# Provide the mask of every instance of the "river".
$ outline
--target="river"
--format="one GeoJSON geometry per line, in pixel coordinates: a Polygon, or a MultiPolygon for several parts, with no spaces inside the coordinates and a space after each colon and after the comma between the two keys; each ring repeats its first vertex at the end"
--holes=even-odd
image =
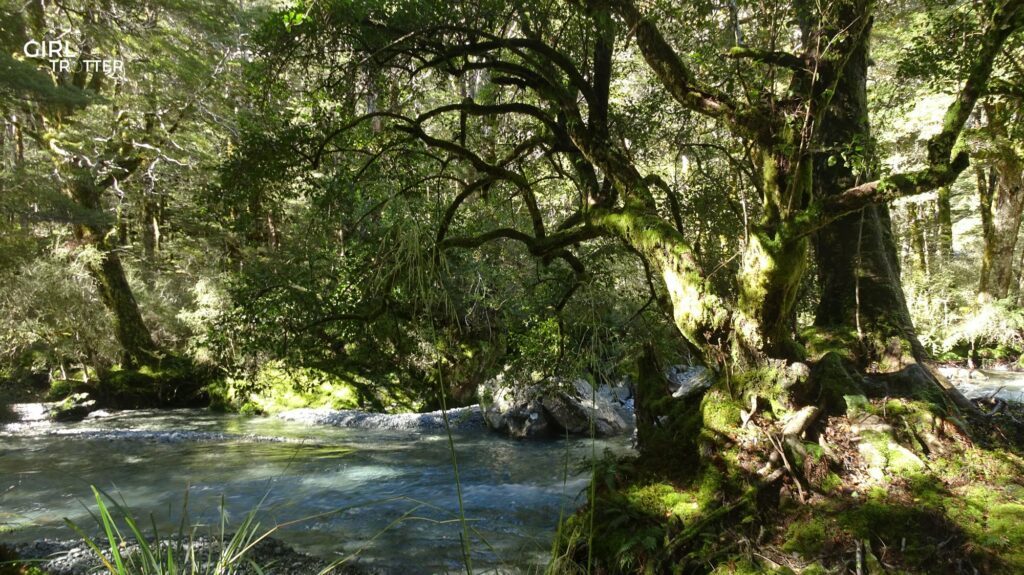
{"type": "MultiPolygon", "coordinates": [[[[128,504],[145,525],[151,513],[163,533],[172,532],[179,520],[185,492],[189,493],[188,515],[193,523],[216,524],[222,498],[230,517],[237,520],[259,504],[263,527],[297,521],[273,534],[297,549],[330,560],[355,553],[361,563],[404,574],[463,572],[456,481],[446,433],[349,429],[289,422],[277,418],[214,414],[204,410],[167,411],[128,411],[68,424],[38,423],[0,427],[0,520],[0,541],[13,543],[47,537],[72,538],[63,517],[90,528],[96,526],[85,507],[92,508],[90,485],[95,485],[128,504]]],[[[533,572],[547,561],[558,520],[576,510],[588,480],[588,461],[608,448],[620,454],[629,450],[628,439],[517,442],[480,430],[453,435],[466,517],[471,530],[472,557],[475,569],[517,573],[533,572]]]]}

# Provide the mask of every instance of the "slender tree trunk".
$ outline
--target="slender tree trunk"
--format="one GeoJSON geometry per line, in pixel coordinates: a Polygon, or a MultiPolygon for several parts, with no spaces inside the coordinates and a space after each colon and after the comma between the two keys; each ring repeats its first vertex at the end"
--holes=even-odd
{"type": "Polygon", "coordinates": [[[927,244],[923,221],[921,215],[921,210],[919,205],[911,202],[908,206],[908,215],[910,222],[910,242],[918,267],[927,274],[929,273],[929,264],[927,250],[927,244]]]}
{"type": "Polygon", "coordinates": [[[985,178],[980,170],[978,179],[983,229],[984,246],[982,256],[979,290],[979,300],[1006,299],[1014,283],[1013,261],[1024,208],[1024,181],[1021,163],[1012,157],[1002,157],[992,167],[990,176],[985,178]]]}
{"type": "Polygon", "coordinates": [[[945,261],[951,260],[953,253],[953,235],[952,222],[951,191],[949,187],[943,187],[938,190],[937,203],[938,244],[940,257],[945,261]]]}
{"type": "Polygon", "coordinates": [[[2,131],[0,129],[0,171],[4,171],[8,169],[9,165],[7,149],[7,135],[11,132],[12,128],[11,124],[6,119],[7,114],[6,110],[0,109],[0,113],[3,113],[5,118],[2,131]]]}
{"type": "Polygon", "coordinates": [[[159,204],[156,199],[148,194],[143,200],[142,209],[142,240],[145,256],[148,261],[152,261],[159,250],[160,246],[160,218],[161,212],[159,204]]]}
{"type": "Polygon", "coordinates": [[[16,144],[15,165],[19,166],[24,164],[24,156],[25,150],[23,133],[19,126],[15,125],[15,140],[16,144]]]}
{"type": "Polygon", "coordinates": [[[126,246],[130,243],[127,218],[125,212],[125,205],[123,202],[119,202],[116,212],[116,222],[118,243],[120,247],[126,246]]]}

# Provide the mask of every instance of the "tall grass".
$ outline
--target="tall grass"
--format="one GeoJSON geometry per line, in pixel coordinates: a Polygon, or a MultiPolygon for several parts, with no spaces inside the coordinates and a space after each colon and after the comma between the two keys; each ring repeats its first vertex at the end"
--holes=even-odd
{"type": "Polygon", "coordinates": [[[89,536],[84,529],[69,519],[64,522],[79,536],[94,553],[106,571],[112,575],[231,575],[238,572],[243,565],[249,566],[253,572],[262,575],[265,569],[245,556],[261,541],[267,538],[277,527],[262,531],[256,517],[262,502],[247,513],[236,529],[229,535],[228,515],[223,498],[221,499],[219,530],[206,539],[198,539],[198,527],[187,522],[188,490],[183,504],[182,517],[177,533],[170,537],[161,534],[153,519],[151,536],[147,538],[129,508],[92,485],[97,508],[97,513],[90,513],[100,529],[102,536],[98,541],[89,536]]]}

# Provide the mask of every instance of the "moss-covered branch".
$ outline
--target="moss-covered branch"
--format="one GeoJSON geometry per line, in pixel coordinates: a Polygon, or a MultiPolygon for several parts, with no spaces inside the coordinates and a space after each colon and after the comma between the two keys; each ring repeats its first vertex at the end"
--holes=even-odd
{"type": "Polygon", "coordinates": [[[858,210],[870,204],[887,202],[901,197],[919,194],[941,187],[951,185],[969,165],[968,155],[962,151],[950,162],[931,166],[915,172],[894,174],[881,179],[850,188],[839,194],[826,198],[822,203],[821,219],[818,223],[823,225],[829,221],[858,210]]]}
{"type": "Polygon", "coordinates": [[[739,118],[740,105],[726,94],[698,82],[694,74],[664,37],[655,23],[650,19],[644,16],[631,0],[614,0],[611,4],[612,9],[621,16],[635,33],[638,47],[646,62],[674,99],[688,108],[709,116],[734,120],[739,118]]]}
{"type": "Polygon", "coordinates": [[[638,210],[626,208],[617,210],[594,209],[588,215],[588,221],[593,225],[615,235],[646,258],[661,276],[672,303],[674,322],[682,334],[710,360],[715,357],[715,350],[722,346],[729,331],[731,318],[728,308],[706,280],[690,246],[682,235],[668,222],[658,217],[646,214],[638,210]]]}
{"type": "Polygon", "coordinates": [[[799,56],[786,51],[772,50],[765,50],[741,46],[735,46],[725,53],[726,57],[734,59],[746,59],[771,65],[775,65],[795,70],[812,70],[815,66],[815,60],[806,56],[799,56]]]}

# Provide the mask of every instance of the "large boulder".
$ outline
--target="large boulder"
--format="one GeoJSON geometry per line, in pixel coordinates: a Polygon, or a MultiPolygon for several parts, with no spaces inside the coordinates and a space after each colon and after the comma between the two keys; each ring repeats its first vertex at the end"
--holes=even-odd
{"type": "Polygon", "coordinates": [[[596,391],[587,381],[580,379],[568,384],[536,384],[525,386],[507,385],[500,377],[485,384],[480,391],[485,421],[491,429],[516,438],[531,438],[556,436],[568,433],[574,435],[590,435],[592,426],[594,435],[601,437],[611,436],[625,432],[631,428],[628,415],[631,398],[629,391],[618,386],[603,386],[596,391]]]}

